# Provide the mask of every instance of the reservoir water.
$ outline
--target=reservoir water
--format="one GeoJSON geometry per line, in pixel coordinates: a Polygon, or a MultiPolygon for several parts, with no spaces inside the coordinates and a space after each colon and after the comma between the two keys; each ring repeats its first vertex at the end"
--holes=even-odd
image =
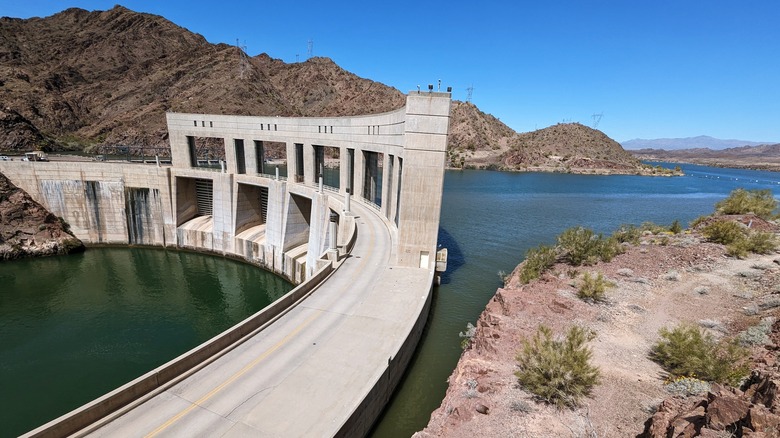
{"type": "Polygon", "coordinates": [[[17,436],[90,401],[118,387],[198,345],[264,307],[290,290],[293,286],[281,278],[254,266],[219,257],[187,252],[145,248],[92,248],[81,254],[0,263],[0,437],[17,436]]]}
{"type": "MultiPolygon", "coordinates": [[[[94,248],[80,255],[0,263],[0,436],[14,436],[35,427],[146,372],[185,351],[258,310],[291,288],[285,281],[257,268],[219,257],[154,249],[118,249],[94,248]],[[101,363],[97,368],[86,368],[85,364],[101,363]]],[[[568,227],[582,225],[607,234],[623,223],[654,222],[667,225],[677,218],[684,225],[698,216],[711,213],[715,203],[737,187],[780,190],[780,174],[775,173],[681,165],[687,176],[672,178],[465,171],[446,171],[439,243],[449,248],[449,265],[441,286],[435,288],[432,310],[426,331],[406,377],[371,436],[378,437],[406,437],[425,426],[432,411],[438,407],[447,387],[446,381],[461,354],[459,332],[476,319],[501,283],[498,272],[510,272],[522,259],[526,250],[541,243],[553,244],[556,235],[568,227]]]]}

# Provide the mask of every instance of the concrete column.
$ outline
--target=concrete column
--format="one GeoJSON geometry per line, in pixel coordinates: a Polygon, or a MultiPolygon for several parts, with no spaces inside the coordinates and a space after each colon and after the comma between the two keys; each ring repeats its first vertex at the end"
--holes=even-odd
{"type": "Polygon", "coordinates": [[[352,192],[354,199],[363,199],[364,176],[365,168],[365,163],[364,156],[362,151],[356,148],[354,158],[354,167],[353,171],[354,175],[354,186],[352,192]]]}
{"type": "Polygon", "coordinates": [[[398,176],[398,157],[392,156],[391,162],[392,172],[388,171],[390,182],[386,201],[383,200],[383,204],[387,203],[388,219],[393,223],[397,211],[398,201],[397,203],[398,181],[399,181],[398,176]]]}
{"type": "Polygon", "coordinates": [[[228,252],[233,252],[234,244],[233,234],[234,218],[234,198],[233,175],[228,173],[215,175],[213,181],[213,250],[223,253],[228,252]]]}
{"type": "Polygon", "coordinates": [[[246,173],[252,175],[260,173],[258,168],[257,153],[254,140],[244,140],[246,173]]]}
{"type": "Polygon", "coordinates": [[[288,181],[295,182],[296,162],[296,150],[294,142],[286,142],[286,152],[287,174],[288,181]]]}
{"type": "Polygon", "coordinates": [[[391,194],[392,183],[391,159],[392,157],[387,153],[383,153],[382,174],[382,191],[381,196],[382,200],[381,205],[381,211],[384,216],[388,218],[390,217],[391,194]]]}
{"type": "Polygon", "coordinates": [[[317,169],[315,169],[315,153],[314,146],[308,143],[304,143],[303,151],[304,167],[304,184],[309,185],[314,185],[317,180],[317,169]]]}
{"type": "MultiPolygon", "coordinates": [[[[177,168],[191,168],[189,149],[187,141],[187,136],[183,131],[176,129],[169,129],[169,140],[171,151],[172,167],[177,168]]],[[[170,116],[166,114],[167,124],[171,126],[170,116]]]]}
{"type": "Polygon", "coordinates": [[[340,183],[340,187],[339,191],[341,195],[346,195],[347,190],[349,183],[349,177],[351,169],[349,169],[349,160],[348,151],[346,147],[340,147],[339,150],[340,171],[339,173],[340,183]]]}
{"type": "Polygon", "coordinates": [[[404,171],[401,183],[399,221],[399,239],[398,262],[401,266],[418,267],[432,270],[435,266],[436,248],[442,196],[443,178],[451,101],[449,93],[410,93],[407,97],[406,112],[404,128],[404,171]]]}
{"type": "Polygon", "coordinates": [[[225,156],[227,172],[234,175],[237,171],[237,163],[235,147],[235,143],[233,138],[224,138],[225,156]]]}

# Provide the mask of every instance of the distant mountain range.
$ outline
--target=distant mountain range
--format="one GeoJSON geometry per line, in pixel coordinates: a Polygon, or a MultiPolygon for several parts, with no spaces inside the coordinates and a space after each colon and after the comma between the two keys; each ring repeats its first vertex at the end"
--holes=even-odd
{"type": "Polygon", "coordinates": [[[726,140],[703,135],[694,137],[680,138],[640,139],[633,139],[621,143],[622,147],[628,150],[653,149],[675,150],[688,149],[704,149],[719,150],[744,146],[755,146],[773,144],[776,142],[759,142],[730,139],[726,140]]]}

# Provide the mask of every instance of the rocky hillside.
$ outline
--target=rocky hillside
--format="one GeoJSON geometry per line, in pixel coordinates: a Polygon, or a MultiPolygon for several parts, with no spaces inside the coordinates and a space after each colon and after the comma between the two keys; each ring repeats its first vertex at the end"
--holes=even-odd
{"type": "Polygon", "coordinates": [[[501,157],[501,167],[513,170],[544,170],[581,172],[594,171],[616,173],[635,173],[644,169],[640,161],[623,149],[621,145],[601,132],[578,123],[562,123],[539,130],[516,135],[509,141],[509,148],[501,157]]]}
{"type": "Polygon", "coordinates": [[[63,254],[84,250],[83,243],[67,231],[67,226],[58,218],[34,200],[25,192],[14,185],[4,176],[0,173],[0,260],[10,260],[24,257],[63,254]]]}
{"type": "Polygon", "coordinates": [[[780,143],[771,145],[745,146],[716,150],[705,148],[699,148],[675,150],[653,149],[644,149],[629,151],[635,156],[643,160],[686,162],[712,166],[735,167],[764,170],[780,171],[780,143]]]}
{"type": "MultiPolygon", "coordinates": [[[[79,9],[69,9],[50,17],[26,19],[0,18],[0,151],[19,151],[35,148],[55,149],[70,146],[76,148],[93,145],[167,146],[164,112],[168,111],[252,115],[310,116],[338,116],[387,112],[401,107],[405,102],[403,92],[379,83],[359,77],[342,69],[328,58],[312,58],[305,62],[288,64],[264,54],[246,59],[246,68],[241,69],[242,52],[236,47],[224,44],[210,44],[204,38],[155,15],[137,13],[117,5],[112,10],[91,12],[79,9]]],[[[452,130],[463,134],[453,137],[452,148],[462,149],[467,141],[480,147],[494,143],[494,131],[505,137],[512,130],[470,105],[456,102],[454,107],[471,107],[468,116],[456,114],[452,130]],[[479,128],[492,134],[468,132],[479,128]]]]}
{"type": "MultiPolygon", "coordinates": [[[[289,64],[264,54],[248,58],[236,46],[208,43],[204,38],[161,17],[116,6],[112,10],[91,12],[73,8],[49,17],[25,19],[0,18],[0,151],[78,149],[126,145],[133,149],[159,147],[161,156],[168,152],[165,111],[251,115],[312,116],[339,116],[389,112],[405,104],[402,91],[349,73],[327,58],[312,58],[304,62],[289,64]]],[[[484,113],[471,103],[453,101],[448,150],[451,165],[513,169],[560,170],[627,169],[637,165],[601,133],[578,125],[560,125],[520,136],[494,116],[484,113]]]]}

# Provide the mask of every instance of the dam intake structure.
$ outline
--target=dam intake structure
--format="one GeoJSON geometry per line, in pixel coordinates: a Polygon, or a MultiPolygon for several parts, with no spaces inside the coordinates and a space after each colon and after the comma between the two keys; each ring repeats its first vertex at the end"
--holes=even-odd
{"type": "Polygon", "coordinates": [[[450,107],[450,93],[411,92],[404,108],[384,114],[349,117],[317,118],[262,117],[167,113],[172,158],[170,167],[107,162],[1,162],[0,171],[70,225],[74,234],[88,244],[130,244],[192,249],[239,258],[283,276],[299,286],[265,310],[196,349],[89,404],[31,432],[31,436],[55,436],[97,429],[100,434],[201,434],[218,430],[229,436],[246,434],[340,436],[364,435],[375,421],[404,372],[425,326],[437,264],[443,265],[437,242],[450,107]],[[264,141],[285,144],[288,177],[268,173],[264,141]],[[200,155],[202,139],[222,139],[225,160],[217,167],[200,155]],[[339,159],[338,179],[324,185],[325,151],[339,159]],[[173,396],[193,402],[190,408],[165,402],[173,396]]]}

